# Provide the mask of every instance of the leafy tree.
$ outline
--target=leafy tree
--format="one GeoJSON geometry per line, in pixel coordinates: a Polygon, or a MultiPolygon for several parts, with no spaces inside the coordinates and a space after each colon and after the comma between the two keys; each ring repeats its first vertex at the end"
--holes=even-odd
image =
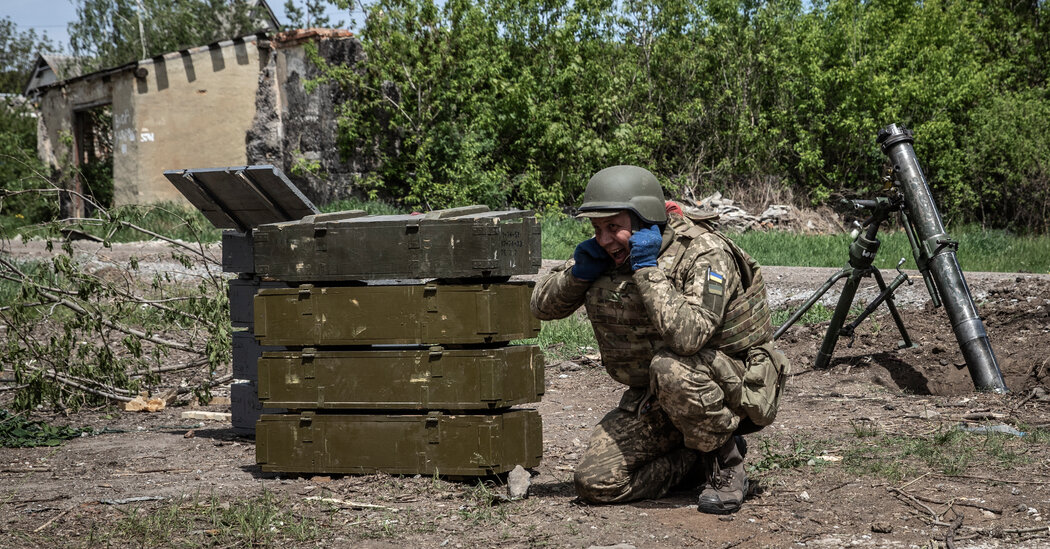
{"type": "Polygon", "coordinates": [[[329,74],[353,90],[339,114],[345,154],[378,156],[380,169],[363,182],[364,189],[417,206],[443,207],[473,201],[547,209],[575,205],[589,175],[602,166],[628,162],[644,164],[660,175],[669,189],[684,193],[780,184],[818,203],[840,188],[877,189],[883,159],[874,142],[877,131],[889,123],[904,123],[915,132],[917,149],[942,211],[948,219],[977,219],[996,226],[1036,226],[1046,206],[1044,181],[1050,153],[1045,146],[1045,114],[1050,106],[1050,4],[1035,1],[885,0],[492,0],[479,1],[376,0],[366,5],[367,17],[360,36],[369,60],[358,67],[329,68],[329,74]],[[1009,207],[1013,196],[1036,197],[1025,216],[1015,216],[1009,207]]]}
{"type": "Polygon", "coordinates": [[[9,94],[20,94],[28,80],[38,54],[55,53],[59,51],[59,47],[45,34],[39,35],[32,29],[24,31],[18,30],[17,26],[7,15],[0,19],[0,93],[9,94]]]}
{"type": "Polygon", "coordinates": [[[286,0],[284,4],[285,15],[288,21],[281,27],[285,30],[307,28],[342,28],[346,23],[342,20],[332,21],[326,14],[326,7],[334,2],[327,0],[305,0],[305,6],[301,9],[294,0],[286,0]]]}
{"type": "Polygon", "coordinates": [[[68,25],[72,52],[90,69],[106,68],[184,48],[199,46],[223,39],[246,35],[263,28],[257,7],[244,0],[76,0],[77,20],[68,25]]]}
{"type": "Polygon", "coordinates": [[[0,196],[9,196],[0,205],[0,215],[16,223],[39,220],[53,213],[47,203],[30,193],[18,194],[30,186],[29,180],[43,171],[41,163],[36,159],[36,120],[32,115],[32,108],[20,96],[34,66],[38,54],[59,52],[59,48],[45,35],[37,35],[34,30],[20,31],[8,16],[0,19],[0,95],[0,129],[0,196]]]}

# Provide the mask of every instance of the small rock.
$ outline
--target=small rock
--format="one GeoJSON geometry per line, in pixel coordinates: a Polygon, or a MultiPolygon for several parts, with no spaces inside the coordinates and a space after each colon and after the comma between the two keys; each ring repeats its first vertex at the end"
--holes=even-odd
{"type": "Polygon", "coordinates": [[[193,430],[189,430],[184,434],[184,438],[193,438],[195,435],[195,431],[193,430]]]}
{"type": "Polygon", "coordinates": [[[875,522],[871,524],[871,531],[875,533],[892,533],[895,527],[891,524],[883,522],[875,522]]]}
{"type": "Polygon", "coordinates": [[[809,502],[811,498],[807,491],[802,492],[796,496],[796,500],[800,502],[809,502]]]}
{"type": "Polygon", "coordinates": [[[329,476],[315,476],[310,479],[312,482],[321,483],[326,483],[331,481],[333,479],[329,476]]]}
{"type": "Polygon", "coordinates": [[[528,490],[531,483],[531,475],[521,465],[517,465],[508,475],[508,482],[507,484],[508,494],[511,499],[518,499],[527,497],[528,490]]]}
{"type": "Polygon", "coordinates": [[[565,372],[570,371],[578,371],[583,369],[583,366],[577,362],[566,360],[558,364],[557,368],[561,371],[565,372]]]}

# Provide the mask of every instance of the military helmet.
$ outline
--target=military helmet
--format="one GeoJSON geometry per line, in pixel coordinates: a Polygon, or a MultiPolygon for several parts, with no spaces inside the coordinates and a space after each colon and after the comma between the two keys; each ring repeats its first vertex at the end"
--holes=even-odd
{"type": "Polygon", "coordinates": [[[590,178],[585,190],[584,198],[577,217],[602,217],[614,215],[616,211],[628,210],[634,213],[643,221],[650,224],[663,224],[668,222],[662,188],[655,176],[649,171],[640,167],[628,165],[620,165],[603,169],[590,178]]]}

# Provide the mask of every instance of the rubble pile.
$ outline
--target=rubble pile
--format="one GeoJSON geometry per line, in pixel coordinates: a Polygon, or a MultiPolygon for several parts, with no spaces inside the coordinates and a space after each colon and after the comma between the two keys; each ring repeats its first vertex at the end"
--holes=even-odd
{"type": "Polygon", "coordinates": [[[713,220],[716,227],[725,232],[736,232],[776,230],[798,232],[809,234],[822,234],[842,232],[845,226],[838,215],[825,206],[814,210],[800,210],[791,205],[775,204],[768,206],[762,213],[755,215],[748,212],[740,204],[716,192],[698,201],[684,200],[684,209],[688,214],[701,217],[718,216],[713,220]]]}

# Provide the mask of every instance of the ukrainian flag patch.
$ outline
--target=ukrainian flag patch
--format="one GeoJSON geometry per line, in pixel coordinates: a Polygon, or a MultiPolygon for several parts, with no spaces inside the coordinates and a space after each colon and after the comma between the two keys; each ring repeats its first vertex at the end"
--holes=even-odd
{"type": "Polygon", "coordinates": [[[724,294],[724,277],[720,274],[710,269],[709,268],[707,278],[707,291],[712,294],[720,296],[724,294]]]}

